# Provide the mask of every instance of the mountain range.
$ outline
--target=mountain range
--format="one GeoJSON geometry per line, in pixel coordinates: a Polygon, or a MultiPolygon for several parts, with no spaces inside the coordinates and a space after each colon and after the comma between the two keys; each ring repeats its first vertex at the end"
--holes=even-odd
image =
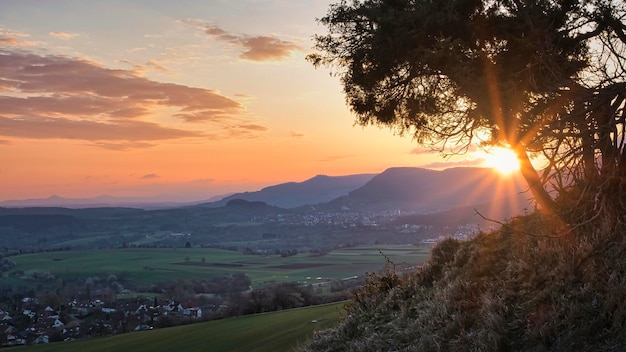
{"type": "Polygon", "coordinates": [[[421,168],[391,168],[374,177],[365,185],[350,192],[346,196],[335,199],[330,203],[350,207],[361,208],[365,207],[372,210],[381,210],[397,208],[408,210],[426,210],[435,211],[492,202],[506,202],[522,198],[521,193],[525,191],[526,185],[525,181],[519,173],[504,175],[492,169],[464,167],[465,168],[452,168],[440,171],[421,168]]]}
{"type": "Polygon", "coordinates": [[[351,191],[356,189],[364,185],[373,178],[377,174],[354,174],[356,175],[338,176],[333,176],[319,175],[302,182],[289,182],[267,187],[258,191],[238,193],[228,196],[216,202],[208,202],[200,205],[210,206],[214,207],[226,205],[230,200],[240,199],[252,202],[259,201],[272,205],[284,208],[291,208],[328,202],[334,199],[345,195],[351,191]]]}
{"type": "MultiPolygon", "coordinates": [[[[423,214],[445,212],[455,209],[479,209],[486,216],[500,219],[521,213],[523,209],[531,207],[528,201],[530,195],[525,193],[526,183],[520,174],[504,175],[495,170],[486,168],[452,168],[441,171],[414,167],[398,167],[388,169],[379,174],[359,174],[343,176],[332,176],[318,175],[302,182],[289,182],[266,187],[260,190],[233,194],[220,199],[185,205],[197,207],[222,207],[235,200],[242,200],[250,202],[263,202],[269,205],[282,208],[294,208],[308,207],[323,211],[366,211],[370,212],[399,211],[423,214]]],[[[53,196],[47,199],[0,202],[0,207],[19,207],[52,206],[74,208],[113,206],[121,206],[143,208],[169,207],[173,208],[183,206],[175,203],[165,204],[150,204],[148,198],[120,199],[107,196],[88,199],[70,199],[53,196]]]]}

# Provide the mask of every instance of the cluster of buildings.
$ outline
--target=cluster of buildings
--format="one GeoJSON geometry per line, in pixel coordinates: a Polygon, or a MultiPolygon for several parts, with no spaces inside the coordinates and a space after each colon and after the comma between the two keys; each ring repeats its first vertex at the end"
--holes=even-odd
{"type": "Polygon", "coordinates": [[[184,303],[167,300],[160,301],[156,299],[143,298],[126,301],[104,302],[98,299],[81,301],[73,300],[67,304],[56,308],[42,305],[36,298],[23,298],[17,307],[10,311],[0,310],[0,346],[9,346],[46,343],[56,341],[64,341],[89,337],[102,336],[135,331],[150,330],[156,327],[179,325],[204,319],[207,310],[216,309],[209,307],[201,307],[191,302],[184,303]]]}
{"type": "Polygon", "coordinates": [[[367,226],[376,227],[381,223],[401,214],[402,212],[397,210],[393,211],[364,213],[364,212],[349,211],[345,208],[344,211],[330,212],[313,212],[301,213],[297,212],[275,215],[255,216],[250,220],[254,222],[273,223],[278,223],[295,225],[312,226],[324,225],[337,226],[346,228],[360,226],[367,226]]]}

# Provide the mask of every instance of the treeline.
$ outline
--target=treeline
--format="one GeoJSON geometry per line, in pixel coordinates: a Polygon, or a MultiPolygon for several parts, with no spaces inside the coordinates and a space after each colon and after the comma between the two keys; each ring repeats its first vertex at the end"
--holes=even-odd
{"type": "Polygon", "coordinates": [[[315,305],[346,300],[352,298],[353,290],[364,282],[356,279],[354,281],[344,285],[335,285],[325,284],[325,286],[309,284],[307,285],[301,285],[293,282],[277,283],[272,283],[245,293],[232,294],[227,296],[223,304],[223,309],[219,312],[222,317],[226,317],[244,315],[275,311],[315,305]]]}
{"type": "Polygon", "coordinates": [[[348,280],[335,280],[305,285],[295,282],[270,282],[258,287],[253,288],[249,277],[243,273],[237,273],[207,280],[186,279],[154,284],[149,288],[143,288],[139,291],[153,293],[163,297],[168,297],[181,302],[192,302],[199,306],[212,307],[213,314],[209,318],[219,318],[275,311],[314,305],[350,299],[354,290],[364,284],[364,279],[356,277],[348,280]]]}

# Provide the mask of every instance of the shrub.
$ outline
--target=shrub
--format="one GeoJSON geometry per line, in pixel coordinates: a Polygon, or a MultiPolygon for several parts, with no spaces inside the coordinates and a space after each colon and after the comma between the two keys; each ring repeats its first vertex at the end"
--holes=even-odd
{"type": "Polygon", "coordinates": [[[433,249],[429,262],[408,277],[400,277],[390,267],[381,275],[370,274],[363,288],[356,293],[345,317],[336,328],[318,333],[304,351],[517,351],[621,351],[626,344],[626,247],[624,222],[617,221],[610,226],[611,232],[601,225],[569,227],[564,222],[538,213],[514,219],[497,231],[479,234],[471,240],[463,241],[448,239],[441,242],[433,249]]]}

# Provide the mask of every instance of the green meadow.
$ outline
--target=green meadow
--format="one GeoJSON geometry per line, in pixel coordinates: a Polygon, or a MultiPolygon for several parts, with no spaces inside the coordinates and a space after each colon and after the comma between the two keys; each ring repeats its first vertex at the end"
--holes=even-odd
{"type": "Polygon", "coordinates": [[[180,351],[243,352],[260,352],[293,351],[312,337],[314,331],[326,329],[336,325],[342,313],[344,303],[329,304],[269,313],[257,314],[176,327],[139,332],[135,332],[101,338],[10,348],[6,351],[29,351],[36,352],[59,351],[74,351],[103,352],[110,351],[123,352],[127,351],[138,352],[180,351]]]}
{"type": "Polygon", "coordinates": [[[11,257],[16,264],[14,270],[22,270],[26,277],[34,273],[50,273],[67,280],[95,277],[105,278],[111,274],[124,277],[125,281],[131,281],[136,286],[148,286],[153,283],[184,279],[205,279],[240,272],[247,274],[252,280],[253,285],[261,285],[268,282],[298,282],[304,284],[317,282],[324,279],[339,279],[362,275],[367,272],[378,272],[383,269],[388,259],[397,264],[415,265],[423,262],[428,256],[428,248],[409,245],[386,245],[349,248],[334,250],[324,255],[313,255],[309,253],[300,253],[291,257],[251,255],[245,255],[240,252],[209,248],[145,248],[94,250],[76,250],[27,254],[11,257]]]}

